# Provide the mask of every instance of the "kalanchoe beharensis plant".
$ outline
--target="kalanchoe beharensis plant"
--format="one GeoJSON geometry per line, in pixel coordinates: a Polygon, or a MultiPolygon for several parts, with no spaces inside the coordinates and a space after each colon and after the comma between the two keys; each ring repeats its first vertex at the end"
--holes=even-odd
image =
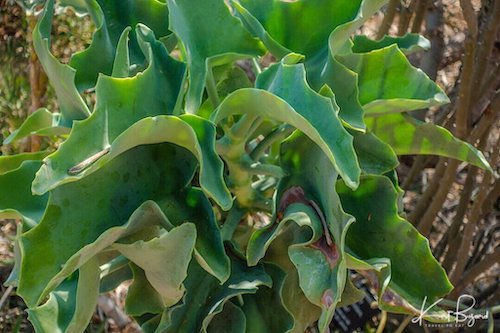
{"type": "MultiPolygon", "coordinates": [[[[446,275],[430,251],[428,243],[404,217],[395,169],[398,163],[397,154],[434,154],[462,160],[483,168],[490,168],[481,153],[469,144],[455,138],[443,128],[414,119],[406,112],[447,103],[449,99],[435,83],[408,62],[406,54],[428,48],[428,41],[416,35],[374,40],[352,34],[386,2],[382,0],[233,0],[62,0],[58,3],[47,0],[33,34],[34,47],[58,98],[58,113],[40,109],[5,141],[10,142],[33,134],[65,138],[57,150],[0,157],[0,216],[21,218],[16,245],[16,264],[8,283],[14,285],[28,306],[29,318],[37,332],[82,332],[90,321],[100,293],[111,290],[124,281],[131,281],[124,309],[148,332],[301,332],[315,324],[325,333],[337,307],[356,302],[363,294],[350,282],[350,270],[367,277],[377,294],[380,309],[418,316],[425,298],[427,306],[453,289],[446,275]],[[56,6],[70,6],[79,13],[90,15],[97,27],[90,45],[64,65],[51,54],[51,23],[56,6]],[[95,91],[95,106],[88,105],[81,94],[95,91]]],[[[435,306],[425,313],[427,321],[444,321],[448,316],[435,306]]]]}

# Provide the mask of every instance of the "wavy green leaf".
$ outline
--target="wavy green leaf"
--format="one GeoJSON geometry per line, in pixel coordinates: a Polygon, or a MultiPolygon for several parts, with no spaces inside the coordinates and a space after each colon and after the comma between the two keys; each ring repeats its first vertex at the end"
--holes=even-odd
{"type": "Polygon", "coordinates": [[[162,313],[164,309],[164,302],[161,295],[155,289],[148,280],[144,271],[132,262],[130,265],[133,273],[133,281],[127,291],[127,296],[125,302],[125,310],[128,315],[133,316],[141,316],[149,313],[156,314],[162,313]],[[143,301],[147,298],[147,302],[143,301]]]}
{"type": "MultiPolygon", "coordinates": [[[[273,282],[272,287],[261,286],[257,292],[253,295],[243,295],[243,304],[241,308],[246,318],[246,333],[283,333],[288,332],[293,326],[293,318],[287,309],[284,307],[282,294],[286,274],[280,267],[270,264],[265,264],[265,271],[271,276],[273,282]]],[[[215,321],[220,315],[214,318],[215,321]]]]}
{"type": "Polygon", "coordinates": [[[69,133],[70,129],[63,126],[59,126],[61,114],[57,113],[53,113],[44,108],[42,108],[29,115],[20,127],[13,132],[4,140],[3,144],[9,144],[15,141],[26,137],[32,135],[49,136],[64,135],[69,133]]]}
{"type": "MultiPolygon", "coordinates": [[[[323,54],[319,54],[315,57],[306,61],[306,66],[308,73],[308,78],[315,89],[321,89],[325,84],[329,86],[335,95],[335,98],[340,108],[340,117],[353,129],[361,131],[365,131],[365,126],[363,120],[366,109],[363,105],[358,87],[362,82],[357,72],[344,64],[336,56],[345,54],[349,55],[352,54],[352,44],[349,39],[354,32],[386,2],[386,0],[369,1],[365,0],[361,4],[355,19],[336,28],[331,34],[329,38],[328,51],[323,54]]],[[[393,105],[396,101],[390,101],[393,105]]],[[[386,68],[382,66],[378,68],[386,68]]]]}
{"type": "MultiPolygon", "coordinates": [[[[31,193],[31,184],[35,176],[35,174],[42,164],[42,161],[26,160],[18,167],[1,174],[0,175],[0,218],[4,219],[9,218],[17,219],[22,218],[29,224],[34,225],[40,221],[48,202],[48,195],[38,196],[31,193]]],[[[31,154],[27,157],[33,157],[31,154]]]]}
{"type": "MultiPolygon", "coordinates": [[[[190,198],[179,196],[179,189],[188,185],[192,179],[196,166],[195,158],[186,150],[170,144],[138,146],[112,160],[104,167],[77,182],[65,184],[51,191],[48,207],[42,220],[36,227],[23,235],[20,239],[21,252],[31,254],[23,257],[20,282],[18,292],[31,307],[37,304],[48,291],[46,286],[62,271],[65,264],[86,245],[96,242],[99,238],[114,237],[113,235],[102,235],[111,228],[123,226],[135,210],[146,200],[154,200],[161,203],[162,207],[190,204],[181,202],[190,198]],[[62,233],[68,236],[61,238],[62,233]]],[[[214,248],[219,257],[223,257],[225,252],[218,250],[223,246],[219,234],[219,239],[205,240],[202,245],[214,248]]],[[[202,231],[198,231],[200,237],[210,238],[215,232],[208,233],[204,230],[211,228],[213,224],[205,227],[202,231]]],[[[203,248],[198,252],[205,253],[203,248]]],[[[72,260],[67,264],[72,266],[72,260]]]]}
{"type": "Polygon", "coordinates": [[[207,333],[250,333],[246,328],[247,324],[247,320],[243,311],[239,307],[235,305],[231,302],[226,302],[223,309],[221,313],[214,317],[207,329],[207,333]]]}
{"type": "Polygon", "coordinates": [[[60,109],[62,125],[71,126],[73,120],[79,120],[87,118],[91,113],[80,95],[75,85],[75,75],[76,71],[68,65],[60,63],[50,52],[50,40],[54,7],[54,0],[48,0],[42,13],[39,21],[33,31],[33,44],[39,59],[55,91],[60,109]]]}
{"type": "Polygon", "coordinates": [[[379,174],[381,175],[394,169],[398,166],[399,162],[397,157],[391,146],[381,140],[371,132],[363,133],[352,131],[351,133],[354,139],[354,147],[360,163],[361,170],[366,174],[379,174]]]}
{"type": "Polygon", "coordinates": [[[195,224],[197,231],[197,236],[195,250],[195,256],[199,264],[208,272],[217,278],[221,283],[227,280],[230,274],[230,262],[228,257],[225,252],[219,226],[215,217],[212,205],[202,191],[196,188],[189,188],[191,189],[177,190],[163,200],[159,202],[160,207],[169,214],[170,219],[174,225],[178,225],[184,222],[191,222],[195,224]]]}
{"type": "Polygon", "coordinates": [[[139,120],[145,117],[172,113],[180,87],[180,83],[184,70],[184,66],[168,56],[165,48],[145,26],[141,28],[136,30],[144,52],[149,61],[149,67],[143,72],[132,78],[116,78],[101,76],[96,88],[97,101],[95,110],[89,118],[84,121],[76,123],[71,132],[69,137],[59,148],[56,152],[48,157],[33,183],[33,191],[39,194],[43,193],[61,184],[79,178],[67,173],[71,168],[84,161],[96,160],[95,155],[105,151],[116,138],[130,126],[139,120]],[[94,139],[89,141],[90,136],[94,139]]]}
{"type": "Polygon", "coordinates": [[[276,200],[279,204],[277,211],[289,200],[285,196],[287,190],[298,188],[302,189],[308,204],[315,210],[323,225],[323,236],[309,246],[313,248],[293,246],[289,248],[288,252],[292,261],[296,265],[299,275],[300,285],[306,296],[312,303],[322,307],[322,312],[318,323],[319,331],[324,331],[332,319],[334,310],[341,297],[346,282],[347,272],[345,264],[344,251],[346,232],[353,221],[352,217],[344,212],[339,198],[335,190],[335,183],[337,179],[337,173],[331,167],[327,157],[320,148],[303,135],[296,134],[291,136],[281,145],[280,163],[288,175],[281,180],[278,186],[276,200]],[[310,263],[314,261],[322,264],[317,266],[310,263]]]}
{"type": "Polygon", "coordinates": [[[386,35],[381,39],[377,40],[373,40],[364,35],[360,35],[354,36],[352,50],[355,53],[364,53],[369,52],[387,47],[391,45],[396,44],[401,51],[408,55],[412,53],[424,50],[430,50],[431,45],[429,40],[418,34],[408,33],[402,36],[395,37],[386,35]]]}
{"type": "Polygon", "coordinates": [[[34,152],[21,153],[13,155],[4,155],[0,156],[0,175],[6,173],[15,169],[19,168],[24,161],[30,161],[28,160],[37,161],[41,160],[45,157],[51,153],[48,151],[40,151],[34,152]]]}
{"type": "Polygon", "coordinates": [[[258,36],[275,57],[281,58],[291,51],[303,54],[307,57],[312,57],[326,47],[329,35],[335,28],[355,18],[362,0],[348,1],[319,0],[307,1],[303,0],[295,1],[239,0],[239,4],[234,2],[236,8],[254,35],[258,36]]]}
{"type": "MultiPolygon", "coordinates": [[[[76,85],[80,91],[94,87],[99,74],[111,75],[118,42],[123,31],[128,27],[135,29],[138,23],[147,25],[159,39],[169,34],[168,25],[168,9],[166,3],[156,0],[114,0],[110,1],[98,0],[86,1],[86,8],[96,26],[96,30],[92,38],[92,42],[88,48],[73,55],[69,65],[76,70],[76,85]]],[[[145,60],[135,33],[131,33],[130,38],[130,58],[132,63],[142,65],[145,60]]]]}
{"type": "Polygon", "coordinates": [[[184,293],[184,288],[182,284],[187,275],[188,264],[190,262],[196,239],[196,229],[194,225],[190,223],[186,223],[174,228],[158,237],[148,241],[141,240],[131,244],[113,244],[112,248],[118,250],[119,252],[144,270],[146,277],[151,285],[160,295],[164,307],[168,307],[177,303],[182,297],[184,293]]]}
{"type": "Polygon", "coordinates": [[[483,154],[470,144],[456,138],[446,129],[434,124],[422,122],[408,115],[400,114],[392,114],[367,119],[367,126],[382,140],[391,146],[394,151],[399,155],[416,154],[424,154],[444,156],[468,162],[481,168],[491,171],[491,167],[483,154]]]}
{"type": "Polygon", "coordinates": [[[398,194],[390,180],[383,176],[362,176],[360,186],[357,190],[353,191],[340,182],[337,182],[337,190],[339,194],[344,208],[356,218],[356,222],[352,224],[347,233],[346,246],[351,253],[362,260],[374,258],[388,258],[390,262],[390,279],[389,286],[394,292],[383,295],[388,306],[392,306],[392,311],[414,314],[419,313],[414,309],[420,309],[426,296],[431,303],[450,292],[452,288],[444,270],[433,256],[429,247],[428,241],[408,222],[399,216],[397,204],[398,194]]]}
{"type": "Polygon", "coordinates": [[[188,277],[185,281],[186,292],[184,297],[182,303],[168,310],[164,314],[164,318],[157,329],[157,332],[171,333],[188,333],[205,331],[214,317],[222,311],[225,303],[234,297],[240,295],[256,293],[260,286],[265,286],[270,287],[272,283],[271,277],[267,274],[262,266],[258,266],[250,268],[238,259],[231,260],[231,275],[227,281],[221,285],[218,280],[212,276],[207,274],[201,267],[194,262],[191,263],[188,272],[188,277]]]}
{"type": "Polygon", "coordinates": [[[282,296],[283,302],[288,311],[292,314],[294,321],[293,328],[288,332],[299,333],[303,333],[305,329],[317,321],[321,314],[321,308],[311,303],[306,296],[300,286],[300,281],[296,266],[291,261],[287,250],[291,244],[296,243],[303,244],[319,236],[321,226],[314,212],[307,206],[300,204],[292,204],[286,208],[280,223],[273,223],[264,230],[259,230],[254,233],[248,244],[247,253],[247,261],[253,260],[254,262],[265,255],[263,261],[273,263],[282,269],[287,272],[282,291],[282,296]]]}
{"type": "Polygon", "coordinates": [[[103,167],[116,157],[133,148],[142,145],[169,142],[187,149],[200,161],[200,186],[225,210],[230,208],[232,204],[231,196],[224,182],[223,175],[223,164],[215,151],[215,128],[210,122],[193,115],[183,115],[179,117],[171,116],[161,116],[146,118],[139,121],[131,126],[116,138],[109,148],[109,152],[89,165],[82,165],[81,170],[76,166],[79,172],[60,181],[58,185],[78,180],[87,176],[103,167]]]}
{"type": "Polygon", "coordinates": [[[269,90],[269,92],[258,89],[240,89],[226,98],[212,116],[212,120],[216,123],[233,114],[253,114],[265,118],[287,123],[302,131],[318,145],[319,145],[328,157],[333,165],[349,186],[356,187],[360,171],[353,145],[352,138],[343,127],[337,116],[337,108],[332,104],[332,100],[316,93],[307,85],[303,65],[288,65],[283,62],[272,66],[260,75],[257,81],[257,87],[269,90]]]}
{"type": "Polygon", "coordinates": [[[47,302],[39,307],[33,308],[28,310],[29,319],[35,328],[36,333],[54,332],[77,333],[83,332],[86,329],[95,310],[97,303],[99,291],[99,267],[97,259],[92,259],[80,268],[78,274],[62,283],[57,290],[51,293],[47,302]]]}
{"type": "Polygon", "coordinates": [[[185,106],[187,113],[196,113],[200,105],[208,71],[211,71],[211,66],[227,63],[240,58],[259,55],[263,53],[263,49],[260,43],[247,32],[240,21],[231,15],[229,9],[223,1],[215,0],[167,0],[170,13],[170,29],[175,33],[186,49],[189,74],[189,88],[187,93],[185,106]]]}
{"type": "Polygon", "coordinates": [[[365,53],[341,54],[335,56],[336,60],[349,69],[358,74],[359,100],[367,116],[408,111],[446,104],[449,100],[445,93],[419,69],[413,67],[400,49],[395,44],[384,48],[365,53]]]}
{"type": "MultiPolygon", "coordinates": [[[[157,228],[160,226],[170,229],[171,225],[158,206],[153,201],[146,201],[135,210],[125,224],[121,226],[117,226],[110,228],[102,233],[94,242],[83,246],[66,261],[55,275],[51,277],[49,282],[44,286],[42,295],[46,294],[55,288],[65,279],[84,264],[93,258],[120,239],[134,234],[146,228],[157,228]]],[[[23,275],[23,279],[30,278],[31,274],[36,274],[36,272],[27,272],[28,276],[23,275]]],[[[51,217],[49,209],[46,217],[51,217]]]]}
{"type": "Polygon", "coordinates": [[[116,48],[111,76],[118,78],[125,78],[129,76],[131,67],[130,64],[130,54],[129,50],[130,36],[130,31],[133,30],[129,27],[126,27],[123,31],[118,41],[116,48]]]}
{"type": "Polygon", "coordinates": [[[320,331],[324,331],[331,321],[335,307],[340,300],[346,280],[346,267],[343,253],[345,234],[353,219],[343,212],[339,199],[334,190],[337,174],[331,167],[328,159],[321,149],[304,136],[295,134],[282,143],[281,166],[288,175],[281,179],[277,188],[275,214],[270,225],[256,231],[250,239],[247,251],[247,259],[250,265],[254,264],[263,257],[273,241],[287,229],[294,234],[290,244],[276,251],[287,252],[298,273],[300,287],[309,302],[321,308],[322,312],[318,324],[320,331]],[[294,232],[292,227],[286,224],[292,220],[299,226],[308,226],[311,232],[304,228],[294,232]]]}
{"type": "MultiPolygon", "coordinates": [[[[287,65],[286,58],[280,63],[272,66],[258,77],[256,84],[258,88],[265,89],[286,101],[295,111],[303,116],[317,131],[321,136],[321,140],[314,140],[316,143],[321,142],[319,145],[322,149],[340,175],[349,186],[353,188],[357,186],[360,171],[356,155],[353,148],[352,138],[342,125],[338,117],[338,107],[332,100],[319,95],[310,88],[307,83],[305,69],[303,65],[287,65]],[[327,147],[322,146],[324,141],[327,145],[327,147]]],[[[311,139],[315,136],[308,135],[311,139]]],[[[302,130],[302,128],[295,126],[295,127],[302,130]]]]}
{"type": "Polygon", "coordinates": [[[247,262],[249,266],[257,265],[265,256],[268,249],[271,245],[273,241],[287,229],[287,225],[293,222],[300,227],[307,226],[310,230],[310,232],[305,232],[302,237],[302,242],[309,244],[319,239],[323,231],[321,224],[314,210],[309,206],[301,204],[292,204],[283,211],[283,217],[280,221],[276,221],[276,217],[272,219],[275,221],[262,228],[255,231],[252,235],[249,241],[246,253],[247,257],[247,262]]]}

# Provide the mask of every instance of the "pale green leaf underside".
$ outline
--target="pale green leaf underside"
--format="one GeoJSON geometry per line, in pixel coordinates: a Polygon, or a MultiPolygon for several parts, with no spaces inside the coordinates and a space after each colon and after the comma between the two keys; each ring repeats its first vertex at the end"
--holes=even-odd
{"type": "Polygon", "coordinates": [[[190,262],[196,239],[196,229],[194,225],[190,223],[186,223],[174,228],[158,237],[148,241],[141,240],[131,244],[115,244],[111,246],[144,270],[146,278],[153,287],[161,296],[164,307],[169,307],[177,303],[182,297],[185,290],[182,284],[187,275],[188,264],[190,262]]]}

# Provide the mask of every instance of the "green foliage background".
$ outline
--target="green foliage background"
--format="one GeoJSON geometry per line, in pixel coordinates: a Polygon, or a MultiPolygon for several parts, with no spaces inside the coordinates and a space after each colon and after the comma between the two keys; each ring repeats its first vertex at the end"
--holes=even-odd
{"type": "MultiPolygon", "coordinates": [[[[4,192],[0,201],[1,217],[21,219],[15,267],[7,283],[15,286],[29,308],[29,318],[38,332],[49,332],[55,327],[64,332],[82,332],[89,323],[99,294],[132,279],[125,307],[146,332],[302,332],[316,321],[319,331],[326,332],[337,306],[356,301],[360,294],[350,283],[349,269],[371,278],[381,310],[417,315],[425,297],[431,304],[453,288],[431,252],[427,240],[405,219],[400,209],[402,192],[396,179],[397,154],[431,154],[455,158],[491,171],[485,157],[473,146],[456,138],[444,128],[413,119],[407,112],[448,103],[448,97],[430,78],[410,64],[406,55],[429,47],[428,41],[416,35],[375,41],[351,36],[385,1],[243,1],[227,4],[220,0],[188,1],[62,1],[59,5],[90,16],[96,29],[88,48],[71,55],[67,64],[52,53],[54,0],[45,1],[32,35],[34,47],[59,103],[57,110],[38,109],[3,142],[11,143],[34,134],[63,141],[35,154],[0,156],[0,187],[4,192]],[[263,226],[241,224],[247,214],[265,213],[270,222],[263,226]],[[244,59],[253,65],[253,74],[248,76],[235,62],[244,59]],[[277,59],[268,66],[259,62],[268,51],[277,59]]],[[[434,306],[425,318],[437,322],[449,320],[445,312],[434,306]]]]}

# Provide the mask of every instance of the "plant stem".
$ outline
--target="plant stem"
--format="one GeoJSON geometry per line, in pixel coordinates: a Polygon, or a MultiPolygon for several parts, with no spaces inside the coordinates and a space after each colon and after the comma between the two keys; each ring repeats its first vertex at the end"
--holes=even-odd
{"type": "MultiPolygon", "coordinates": [[[[448,242],[448,250],[443,265],[447,271],[451,271],[452,266],[455,261],[458,254],[458,247],[459,247],[461,238],[459,234],[459,230],[464,221],[464,218],[466,214],[473,191],[477,174],[478,174],[479,168],[475,166],[470,166],[461,194],[460,200],[454,217],[451,225],[446,233],[443,237],[443,242],[448,242]]],[[[489,131],[486,131],[480,141],[478,147],[479,150],[483,150],[486,146],[489,131]]]]}
{"type": "Polygon", "coordinates": [[[282,168],[279,166],[271,164],[264,164],[256,162],[250,165],[248,165],[244,166],[244,168],[249,174],[256,175],[264,175],[271,176],[277,178],[282,178],[285,174],[282,168]]]}
{"type": "Polygon", "coordinates": [[[257,60],[256,58],[252,58],[252,66],[256,74],[256,76],[260,74],[262,71],[260,65],[257,60]]]}
{"type": "Polygon", "coordinates": [[[284,140],[287,137],[296,129],[289,125],[283,125],[274,130],[263,139],[253,150],[250,154],[250,157],[254,160],[258,160],[265,152],[270,146],[276,142],[284,140]]]}
{"type": "Polygon", "coordinates": [[[231,239],[237,227],[241,221],[246,212],[242,209],[235,203],[229,212],[225,221],[221,229],[221,235],[223,241],[231,239]]]}
{"type": "Polygon", "coordinates": [[[214,109],[218,107],[220,103],[220,101],[217,90],[216,82],[213,74],[213,70],[210,68],[207,72],[206,86],[208,95],[214,109]]]}
{"type": "Polygon", "coordinates": [[[183,78],[181,82],[180,90],[175,103],[174,109],[172,114],[176,116],[181,115],[182,113],[182,106],[186,90],[185,87],[186,87],[187,77],[187,72],[185,72],[183,78]]]}
{"type": "Polygon", "coordinates": [[[435,170],[434,174],[431,181],[428,186],[423,193],[418,202],[415,208],[411,214],[409,214],[408,219],[416,226],[425,212],[432,198],[438,189],[440,180],[443,175],[446,168],[446,158],[440,158],[435,170]]]}
{"type": "Polygon", "coordinates": [[[455,298],[459,296],[460,292],[476,279],[480,275],[495,264],[500,262],[500,250],[498,247],[494,252],[487,255],[478,263],[471,268],[465,272],[459,281],[456,285],[453,291],[450,295],[450,297],[455,298]]]}
{"type": "Polygon", "coordinates": [[[383,333],[387,320],[387,313],[386,311],[382,311],[381,314],[380,322],[377,328],[376,333],[383,333]]]}
{"type": "Polygon", "coordinates": [[[403,320],[398,328],[394,333],[403,333],[405,329],[411,321],[411,319],[414,317],[410,316],[406,316],[404,320],[403,320]]]}
{"type": "Polygon", "coordinates": [[[239,141],[246,141],[253,133],[255,129],[255,123],[259,118],[255,115],[244,114],[240,119],[231,129],[231,139],[239,141]]]}
{"type": "Polygon", "coordinates": [[[412,184],[415,179],[415,178],[422,170],[425,165],[426,160],[428,156],[422,155],[418,155],[414,160],[413,164],[408,174],[404,180],[401,186],[404,190],[408,190],[412,184]]]}
{"type": "MultiPolygon", "coordinates": [[[[469,250],[474,233],[477,222],[478,223],[481,216],[481,209],[489,191],[491,181],[493,176],[490,172],[486,172],[479,190],[478,195],[472,207],[469,217],[468,222],[465,226],[463,233],[463,237],[458,252],[462,254],[462,255],[458,260],[454,270],[449,279],[454,283],[458,282],[463,273],[467,263],[469,250]]],[[[496,165],[499,155],[498,145],[500,144],[500,136],[497,140],[491,160],[491,165],[496,165]]]]}
{"type": "Polygon", "coordinates": [[[418,229],[426,238],[430,234],[431,230],[434,220],[438,213],[441,209],[446,199],[451,186],[454,183],[456,175],[456,169],[460,163],[458,160],[454,160],[448,159],[448,164],[443,176],[439,182],[439,187],[436,193],[433,197],[430,205],[423,216],[418,225],[418,229]]]}
{"type": "Polygon", "coordinates": [[[0,311],[3,306],[3,305],[13,290],[14,288],[11,284],[7,289],[2,296],[0,300],[0,311]]]}
{"type": "Polygon", "coordinates": [[[469,0],[460,0],[460,4],[468,27],[468,35],[465,41],[465,53],[463,57],[463,64],[460,79],[459,100],[456,115],[456,136],[461,139],[462,139],[466,136],[469,123],[469,112],[470,100],[472,93],[472,88],[475,62],[475,58],[477,35],[477,19],[471,3],[469,0]]]}

